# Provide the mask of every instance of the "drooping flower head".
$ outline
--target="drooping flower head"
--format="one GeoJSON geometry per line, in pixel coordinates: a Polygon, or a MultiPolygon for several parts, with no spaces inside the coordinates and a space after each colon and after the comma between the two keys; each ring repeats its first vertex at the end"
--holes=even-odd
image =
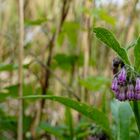
{"type": "Polygon", "coordinates": [[[118,75],[118,80],[119,84],[124,84],[126,81],[126,76],[127,76],[125,67],[123,67],[118,75]]]}
{"type": "Polygon", "coordinates": [[[140,75],[135,71],[134,70],[131,66],[130,68],[129,65],[125,65],[122,60],[121,60],[118,58],[114,59],[113,58],[112,68],[114,76],[112,83],[112,87],[111,87],[114,92],[115,96],[115,98],[119,100],[119,101],[123,101],[127,100],[131,101],[132,100],[140,100],[140,75]]]}

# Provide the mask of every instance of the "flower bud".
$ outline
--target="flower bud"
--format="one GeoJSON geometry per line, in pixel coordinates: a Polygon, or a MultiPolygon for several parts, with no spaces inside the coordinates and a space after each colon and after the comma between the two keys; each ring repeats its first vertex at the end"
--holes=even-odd
{"type": "Polygon", "coordinates": [[[140,78],[138,76],[136,79],[135,92],[135,98],[136,100],[140,100],[140,78]]]}
{"type": "Polygon", "coordinates": [[[125,92],[125,87],[123,87],[120,89],[120,93],[119,91],[117,99],[120,101],[125,101],[126,97],[125,92]]]}
{"type": "Polygon", "coordinates": [[[120,72],[118,76],[118,80],[119,84],[124,84],[126,80],[126,71],[124,67],[123,67],[120,72]]]}
{"type": "Polygon", "coordinates": [[[138,100],[140,100],[140,94],[135,93],[137,94],[135,94],[135,99],[138,100]]]}
{"type": "Polygon", "coordinates": [[[118,100],[121,101],[125,101],[125,93],[120,93],[118,97],[118,100]]]}
{"type": "Polygon", "coordinates": [[[132,100],[135,99],[134,88],[133,84],[129,84],[127,90],[126,96],[128,100],[132,100]]]}
{"type": "Polygon", "coordinates": [[[118,91],[118,81],[116,77],[115,77],[112,82],[112,85],[111,89],[116,92],[118,91]]]}
{"type": "Polygon", "coordinates": [[[140,93],[140,80],[139,76],[136,80],[135,91],[136,93],[140,93]]]}

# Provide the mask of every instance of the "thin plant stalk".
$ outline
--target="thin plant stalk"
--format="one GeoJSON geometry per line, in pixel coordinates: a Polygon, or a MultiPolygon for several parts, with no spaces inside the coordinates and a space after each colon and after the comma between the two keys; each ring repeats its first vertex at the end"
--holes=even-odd
{"type": "Polygon", "coordinates": [[[22,88],[23,82],[23,67],[22,69],[23,61],[23,54],[24,50],[23,52],[24,40],[24,9],[23,11],[24,4],[23,0],[19,0],[19,46],[18,50],[19,56],[18,55],[19,61],[18,75],[18,79],[19,89],[18,93],[20,100],[19,98],[19,103],[18,118],[17,136],[17,140],[23,140],[23,98],[22,100],[23,94],[23,86],[22,88]]]}

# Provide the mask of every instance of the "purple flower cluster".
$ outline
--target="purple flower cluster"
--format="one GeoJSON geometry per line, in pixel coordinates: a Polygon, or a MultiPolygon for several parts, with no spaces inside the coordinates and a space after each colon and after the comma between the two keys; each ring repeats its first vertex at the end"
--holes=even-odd
{"type": "Polygon", "coordinates": [[[127,76],[127,72],[125,68],[126,67],[122,67],[119,73],[116,75],[115,76],[112,82],[112,89],[114,93],[116,98],[120,101],[131,100],[129,101],[134,100],[140,100],[140,77],[136,77],[134,81],[133,82],[131,81],[130,80],[127,76]],[[129,81],[127,80],[128,78],[129,80],[129,81]]]}

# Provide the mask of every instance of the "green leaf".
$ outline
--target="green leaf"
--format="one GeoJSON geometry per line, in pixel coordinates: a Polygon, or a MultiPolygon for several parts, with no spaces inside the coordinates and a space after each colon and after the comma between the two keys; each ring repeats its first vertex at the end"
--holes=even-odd
{"type": "MultiPolygon", "coordinates": [[[[0,101],[6,101],[4,100],[8,98],[6,97],[16,98],[18,95],[18,86],[19,88],[18,84],[14,85],[11,85],[4,88],[0,90],[0,101]]],[[[41,91],[39,87],[36,87],[36,89],[33,85],[29,84],[23,84],[23,95],[30,95],[32,93],[33,94],[40,93],[40,91],[41,91]]],[[[50,94],[50,90],[49,92],[46,93],[50,94]]]]}
{"type": "Polygon", "coordinates": [[[124,62],[125,63],[129,65],[130,65],[130,62],[127,54],[125,49],[120,46],[120,45],[114,36],[111,32],[104,28],[98,27],[99,28],[94,28],[94,32],[96,33],[96,37],[106,44],[108,47],[113,49],[124,62]]]}
{"type": "Polygon", "coordinates": [[[115,19],[115,18],[111,16],[105,11],[100,11],[100,15],[99,13],[101,19],[108,23],[112,25],[115,25],[116,20],[115,19]]]}
{"type": "Polygon", "coordinates": [[[64,131],[62,127],[58,126],[53,126],[48,123],[44,122],[41,122],[39,126],[38,125],[38,130],[42,130],[42,129],[46,131],[44,132],[47,132],[54,135],[55,136],[60,138],[58,139],[63,139],[63,132],[64,134],[63,130],[64,131]]]}
{"type": "Polygon", "coordinates": [[[127,46],[126,45],[126,49],[127,51],[132,48],[135,47],[137,40],[135,40],[132,42],[127,46]]]}
{"type": "MultiPolygon", "coordinates": [[[[0,71],[10,71],[17,70],[18,69],[18,65],[16,64],[0,64],[0,71]]],[[[28,66],[28,64],[25,64],[24,66],[23,64],[23,68],[27,68],[28,66]]]]}
{"type": "Polygon", "coordinates": [[[48,20],[45,18],[39,18],[41,19],[31,20],[25,20],[25,25],[28,26],[36,26],[41,25],[41,24],[46,22],[48,20]]]}
{"type": "Polygon", "coordinates": [[[80,27],[78,23],[72,21],[69,21],[65,22],[62,29],[62,33],[64,33],[67,38],[69,42],[70,46],[75,47],[76,47],[77,42],[78,32],[79,27],[80,27]]]}
{"type": "Polygon", "coordinates": [[[67,55],[62,53],[60,54],[56,54],[53,59],[55,60],[54,63],[55,61],[54,66],[55,67],[56,67],[60,68],[64,70],[71,70],[72,67],[78,60],[79,59],[77,55],[67,55]]]}
{"type": "Polygon", "coordinates": [[[140,37],[139,37],[134,48],[134,52],[135,62],[134,67],[136,71],[140,73],[140,37]]]}
{"type": "Polygon", "coordinates": [[[18,69],[18,65],[14,64],[0,64],[0,71],[10,71],[18,69]]]}
{"type": "Polygon", "coordinates": [[[79,81],[81,85],[88,89],[92,91],[96,91],[103,90],[109,87],[107,86],[110,84],[110,80],[105,77],[101,76],[90,76],[84,79],[80,79],[79,81]]]}
{"type": "Polygon", "coordinates": [[[73,100],[66,97],[52,96],[45,96],[40,95],[36,96],[24,96],[24,99],[36,99],[43,98],[51,100],[56,101],[64,105],[73,109],[74,109],[87,117],[91,119],[97,124],[105,131],[106,131],[107,134],[110,135],[110,132],[109,121],[105,114],[97,109],[98,108],[95,108],[84,103],[83,103],[76,101],[73,100]]]}
{"type": "Polygon", "coordinates": [[[0,107],[0,133],[2,130],[6,130],[6,131],[10,130],[14,132],[16,132],[16,127],[17,123],[16,125],[17,121],[16,123],[16,117],[9,116],[6,114],[5,113],[2,109],[2,107],[0,107]]]}
{"type": "Polygon", "coordinates": [[[121,102],[114,100],[111,104],[111,108],[113,116],[113,118],[115,122],[116,126],[115,125],[115,130],[114,130],[116,134],[116,137],[118,137],[114,139],[121,140],[127,140],[125,139],[129,140],[130,138],[130,130],[131,118],[135,116],[134,115],[130,105],[128,102],[121,102]]]}
{"type": "Polygon", "coordinates": [[[70,108],[68,107],[66,107],[65,112],[65,122],[69,129],[70,135],[70,139],[72,140],[74,138],[74,134],[73,123],[72,113],[70,108]]]}

